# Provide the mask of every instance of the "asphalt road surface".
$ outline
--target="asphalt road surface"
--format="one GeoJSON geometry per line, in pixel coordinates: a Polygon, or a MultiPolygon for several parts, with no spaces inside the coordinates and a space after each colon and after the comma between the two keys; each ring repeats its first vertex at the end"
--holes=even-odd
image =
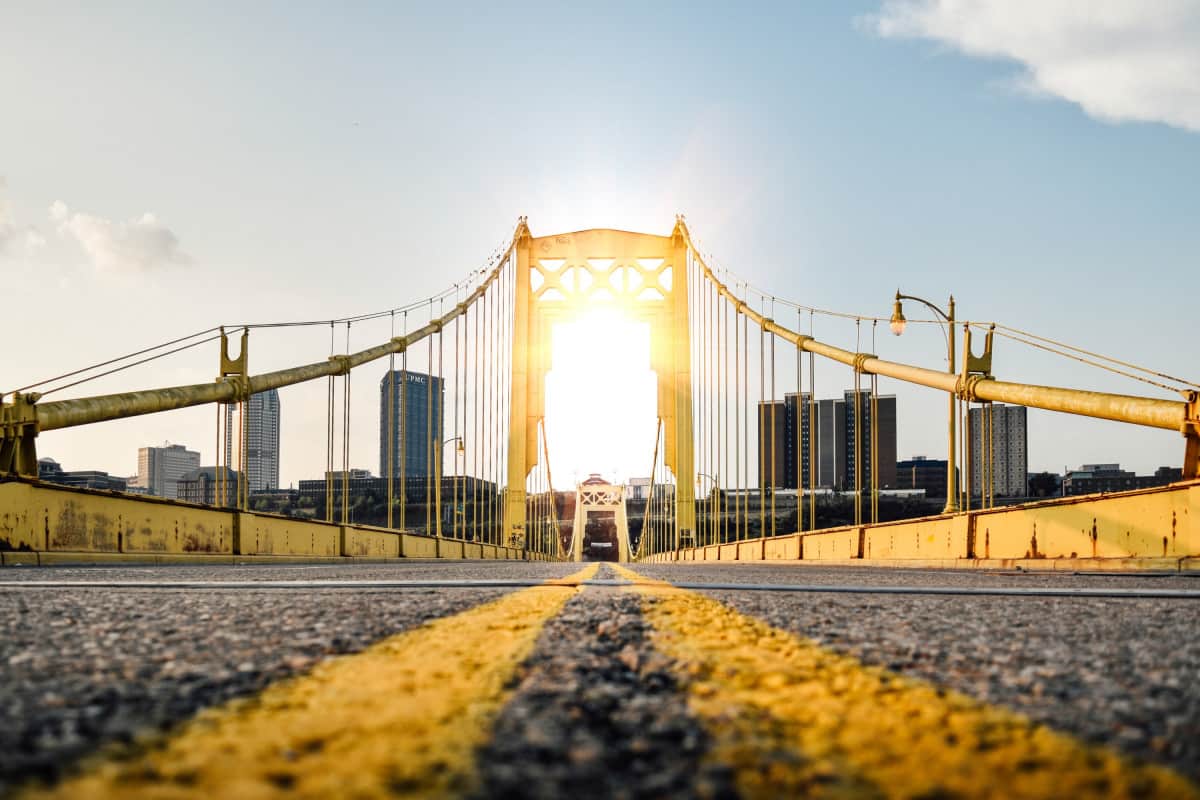
{"type": "Polygon", "coordinates": [[[1093,796],[1189,796],[1200,777],[1200,578],[1181,576],[1114,576],[891,570],[763,565],[632,565],[632,573],[606,567],[581,577],[578,563],[413,562],[390,565],[335,565],[6,568],[0,571],[0,796],[42,786],[63,796],[154,796],[163,785],[204,795],[242,774],[282,796],[322,795],[341,766],[360,796],[449,795],[486,797],[735,797],[795,793],[816,796],[1005,796],[1016,793],[1058,797],[1067,785],[1093,796]],[[242,773],[227,742],[262,730],[326,733],[268,751],[247,749],[242,773]],[[204,761],[208,728],[222,732],[211,775],[204,761]],[[941,595],[923,589],[1021,590],[1013,594],[941,595]],[[1103,596],[1041,596],[1029,589],[1083,589],[1103,596]],[[423,736],[417,754],[398,767],[399,753],[423,736]],[[315,716],[288,721],[283,715],[301,705],[315,716]],[[691,592],[664,590],[656,581],[688,584],[691,592]],[[365,696],[361,711],[347,691],[365,696]],[[572,575],[570,586],[546,584],[572,575]]]}

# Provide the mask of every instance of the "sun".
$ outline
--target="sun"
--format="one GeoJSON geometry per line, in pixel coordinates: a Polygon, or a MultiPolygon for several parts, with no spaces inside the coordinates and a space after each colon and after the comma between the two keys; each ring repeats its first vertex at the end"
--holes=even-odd
{"type": "Polygon", "coordinates": [[[592,309],[570,321],[555,323],[552,332],[552,366],[546,377],[546,429],[555,488],[565,489],[596,471],[615,483],[650,474],[656,428],[656,376],[650,368],[650,324],[632,320],[616,309],[592,309]]]}

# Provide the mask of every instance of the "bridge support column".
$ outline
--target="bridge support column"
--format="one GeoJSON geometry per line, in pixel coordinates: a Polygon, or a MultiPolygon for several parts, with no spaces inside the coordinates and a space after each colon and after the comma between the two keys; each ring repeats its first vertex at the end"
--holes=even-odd
{"type": "Polygon", "coordinates": [[[694,456],[691,377],[691,347],[688,300],[689,272],[688,268],[689,248],[680,223],[677,223],[672,239],[672,271],[669,369],[671,390],[670,410],[674,424],[668,426],[668,439],[673,439],[674,448],[668,443],[665,455],[675,477],[676,526],[674,547],[676,560],[685,537],[695,544],[694,456]]]}
{"type": "Polygon", "coordinates": [[[526,480],[538,458],[537,438],[538,422],[542,413],[539,400],[541,396],[540,375],[530,369],[531,325],[530,259],[531,237],[523,220],[516,235],[518,240],[515,247],[516,265],[512,338],[510,404],[507,467],[507,488],[505,495],[503,542],[512,541],[514,534],[524,541],[527,524],[526,480]]]}

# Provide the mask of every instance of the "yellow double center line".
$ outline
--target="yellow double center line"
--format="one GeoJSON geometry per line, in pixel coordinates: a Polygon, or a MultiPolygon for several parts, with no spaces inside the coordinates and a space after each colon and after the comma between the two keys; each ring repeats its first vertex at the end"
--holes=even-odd
{"type": "Polygon", "coordinates": [[[711,761],[733,768],[738,789],[744,797],[977,797],[981,798],[1200,797],[1196,787],[1168,769],[1136,765],[1106,749],[1088,746],[1014,713],[837,654],[736,611],[711,598],[646,579],[627,569],[617,568],[624,577],[639,582],[655,647],[672,660],[691,709],[712,736],[711,761]]]}
{"type": "Polygon", "coordinates": [[[495,716],[511,694],[512,675],[531,652],[540,631],[578,589],[566,584],[593,578],[597,568],[593,565],[567,578],[523,590],[377,643],[361,653],[323,662],[306,675],[271,685],[259,695],[200,713],[171,737],[134,758],[102,761],[80,776],[47,791],[29,791],[28,796],[107,798],[153,798],[317,796],[385,797],[460,794],[475,789],[474,750],[488,738],[495,716]]]}

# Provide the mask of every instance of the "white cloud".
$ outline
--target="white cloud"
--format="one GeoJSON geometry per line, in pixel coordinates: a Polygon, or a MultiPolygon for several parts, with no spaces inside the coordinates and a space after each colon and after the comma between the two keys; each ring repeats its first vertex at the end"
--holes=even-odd
{"type": "Polygon", "coordinates": [[[1200,0],[1040,0],[885,0],[879,12],[859,21],[883,37],[931,39],[977,57],[1012,59],[1025,67],[1017,82],[1027,91],[1054,96],[1079,104],[1088,114],[1103,120],[1160,122],[1192,131],[1200,131],[1200,0]]]}
{"type": "Polygon", "coordinates": [[[105,218],[72,211],[61,201],[54,201],[49,210],[49,215],[61,235],[73,237],[85,251],[98,271],[109,273],[127,273],[146,272],[173,265],[187,265],[191,259],[180,250],[178,237],[150,212],[126,222],[115,222],[105,218]]]}
{"type": "Polygon", "coordinates": [[[46,242],[44,237],[36,228],[29,226],[21,226],[14,220],[6,194],[6,180],[0,176],[0,256],[19,254],[27,259],[43,246],[46,242]]]}

